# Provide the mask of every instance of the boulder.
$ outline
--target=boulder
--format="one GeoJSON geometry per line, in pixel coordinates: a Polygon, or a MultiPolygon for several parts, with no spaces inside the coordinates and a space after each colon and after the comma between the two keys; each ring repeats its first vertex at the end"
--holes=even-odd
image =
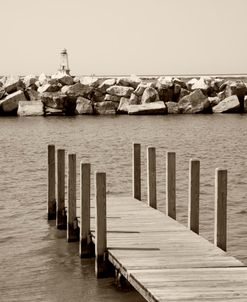
{"type": "Polygon", "coordinates": [[[129,107],[128,114],[133,115],[146,115],[159,114],[163,114],[167,113],[167,109],[164,103],[165,102],[159,101],[158,102],[146,103],[138,105],[129,105],[129,107]]]}
{"type": "Polygon", "coordinates": [[[87,86],[93,87],[95,88],[99,86],[100,82],[100,80],[96,77],[92,76],[88,77],[90,76],[84,76],[86,77],[81,77],[80,79],[80,83],[84,85],[89,85],[87,86]]]}
{"type": "Polygon", "coordinates": [[[206,83],[204,78],[202,76],[200,79],[191,86],[191,90],[193,91],[194,90],[199,89],[203,91],[207,91],[209,87],[210,86],[206,83]]]}
{"type": "Polygon", "coordinates": [[[220,103],[221,101],[220,97],[216,96],[214,97],[208,97],[209,103],[210,101],[210,106],[213,107],[220,103]]]}
{"type": "Polygon", "coordinates": [[[119,104],[121,97],[113,95],[107,94],[106,94],[104,98],[104,101],[118,102],[119,104]]]}
{"type": "Polygon", "coordinates": [[[194,84],[198,82],[198,79],[194,78],[191,79],[186,83],[188,91],[189,90],[191,90],[191,89],[194,84]]]}
{"type": "Polygon", "coordinates": [[[163,101],[164,102],[173,101],[174,89],[174,85],[171,77],[163,77],[159,78],[156,84],[156,87],[158,91],[159,99],[163,101]]]}
{"type": "Polygon", "coordinates": [[[210,105],[210,103],[207,97],[203,94],[201,90],[200,91],[199,89],[194,91],[188,95],[183,97],[184,98],[180,99],[178,103],[180,112],[183,113],[192,113],[209,112],[211,108],[210,105]]]}
{"type": "Polygon", "coordinates": [[[136,89],[138,85],[142,82],[140,78],[135,75],[131,75],[130,77],[124,77],[118,78],[116,84],[122,86],[129,86],[134,88],[135,89],[136,89]]]}
{"type": "Polygon", "coordinates": [[[78,97],[76,103],[75,114],[79,115],[86,114],[93,114],[94,112],[93,108],[92,101],[82,97],[78,97]]]}
{"type": "Polygon", "coordinates": [[[4,85],[4,90],[5,88],[6,93],[10,94],[19,90],[24,90],[25,86],[24,84],[19,77],[15,77],[11,76],[12,77],[8,77],[4,85]]]}
{"type": "Polygon", "coordinates": [[[119,113],[128,113],[129,107],[129,98],[122,97],[120,100],[120,101],[117,111],[119,113]]]}
{"type": "Polygon", "coordinates": [[[142,96],[146,88],[150,86],[146,85],[148,84],[140,83],[137,87],[134,92],[134,94],[140,97],[141,96],[142,96]]]}
{"type": "Polygon", "coordinates": [[[7,81],[7,77],[5,76],[1,77],[0,78],[0,87],[3,87],[6,81],[7,81]]]}
{"type": "Polygon", "coordinates": [[[162,77],[159,77],[156,84],[157,88],[160,87],[166,87],[166,88],[174,86],[173,85],[173,77],[167,76],[163,77],[165,76],[160,76],[162,77]]]}
{"type": "Polygon", "coordinates": [[[92,100],[95,102],[100,102],[104,101],[105,95],[105,94],[101,92],[101,91],[96,88],[93,92],[93,95],[92,100]]]}
{"type": "Polygon", "coordinates": [[[213,107],[213,113],[230,113],[239,112],[240,107],[240,103],[238,97],[235,95],[233,95],[228,97],[222,101],[217,105],[213,107]]]}
{"type": "Polygon", "coordinates": [[[68,91],[70,87],[71,86],[66,85],[61,88],[61,92],[62,94],[66,94],[68,91]]]}
{"type": "Polygon", "coordinates": [[[66,94],[75,96],[76,97],[82,96],[83,97],[91,99],[91,96],[93,91],[93,87],[87,86],[89,85],[84,85],[79,82],[75,84],[68,87],[66,94]]]}
{"type": "Polygon", "coordinates": [[[69,75],[65,73],[60,72],[59,71],[56,75],[52,76],[52,80],[53,79],[59,80],[57,81],[63,85],[73,85],[74,83],[74,82],[73,78],[69,75]]]}
{"type": "Polygon", "coordinates": [[[159,95],[156,89],[155,89],[151,87],[147,87],[144,92],[142,96],[141,101],[142,104],[154,102],[158,102],[159,100],[159,95]]]}
{"type": "Polygon", "coordinates": [[[139,97],[134,93],[132,93],[129,100],[129,104],[132,105],[136,105],[141,103],[141,98],[139,97]]]}
{"type": "Polygon", "coordinates": [[[1,109],[4,113],[14,113],[17,111],[19,102],[22,101],[26,101],[25,95],[24,92],[19,90],[20,91],[18,91],[6,96],[5,98],[0,101],[0,105],[1,109]]]}
{"type": "Polygon", "coordinates": [[[73,77],[74,84],[75,83],[81,82],[80,81],[80,77],[77,76],[73,77]]]}
{"type": "Polygon", "coordinates": [[[109,101],[105,101],[103,102],[99,102],[95,103],[95,113],[98,114],[108,115],[109,114],[116,114],[116,104],[115,106],[114,102],[109,101]]]}
{"type": "Polygon", "coordinates": [[[72,115],[75,113],[76,103],[76,99],[78,99],[74,96],[69,96],[64,94],[58,93],[44,93],[43,95],[42,93],[41,99],[45,106],[51,108],[61,110],[66,114],[68,115],[72,115]]]}
{"type": "Polygon", "coordinates": [[[186,89],[187,89],[187,86],[185,82],[178,78],[174,78],[173,81],[174,86],[176,84],[178,84],[181,88],[186,89]]]}
{"type": "Polygon", "coordinates": [[[179,108],[178,103],[174,102],[166,102],[167,112],[169,114],[179,114],[180,112],[179,108]]]}
{"type": "Polygon", "coordinates": [[[0,87],[0,100],[5,96],[5,92],[4,88],[0,87]]]}
{"type": "Polygon", "coordinates": [[[41,73],[38,79],[39,82],[41,86],[48,83],[48,79],[50,79],[43,73],[41,73]]]}
{"type": "Polygon", "coordinates": [[[134,90],[135,89],[131,87],[119,86],[116,85],[109,87],[106,91],[108,94],[117,96],[122,97],[130,97],[131,94],[134,90]]]}
{"type": "Polygon", "coordinates": [[[41,96],[40,93],[35,90],[31,89],[28,89],[24,92],[27,99],[28,100],[32,101],[41,100],[41,96]]]}
{"type": "Polygon", "coordinates": [[[36,87],[36,84],[35,84],[37,80],[36,76],[32,75],[28,75],[23,78],[23,82],[26,88],[31,87],[29,86],[35,85],[36,87]]]}
{"type": "Polygon", "coordinates": [[[60,90],[60,87],[57,85],[46,84],[44,85],[39,87],[37,91],[40,93],[51,92],[56,92],[60,90]]]}
{"type": "Polygon", "coordinates": [[[102,92],[102,93],[106,93],[106,90],[110,87],[115,85],[116,83],[116,79],[114,78],[110,79],[107,79],[105,80],[99,85],[98,90],[102,92]]]}
{"type": "Polygon", "coordinates": [[[17,115],[22,116],[40,116],[44,115],[43,104],[41,101],[20,101],[18,105],[18,108],[17,115]]]}
{"type": "Polygon", "coordinates": [[[185,96],[190,94],[190,91],[186,89],[182,88],[181,88],[180,92],[179,99],[183,98],[185,96]]]}
{"type": "Polygon", "coordinates": [[[238,80],[234,82],[230,85],[232,95],[236,95],[238,97],[240,104],[240,112],[244,112],[244,99],[247,92],[247,88],[245,83],[243,81],[239,80],[238,80]]]}
{"type": "Polygon", "coordinates": [[[45,107],[44,110],[44,115],[47,116],[64,116],[65,114],[65,112],[61,109],[56,109],[48,107],[45,107]]]}

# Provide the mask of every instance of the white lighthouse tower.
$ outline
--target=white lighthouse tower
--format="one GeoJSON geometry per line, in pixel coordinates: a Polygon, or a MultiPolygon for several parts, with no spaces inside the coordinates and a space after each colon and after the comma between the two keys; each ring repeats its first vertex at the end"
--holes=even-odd
{"type": "Polygon", "coordinates": [[[64,49],[61,51],[60,58],[60,64],[59,69],[58,71],[65,74],[70,74],[70,72],[68,60],[68,54],[66,49],[64,49]]]}

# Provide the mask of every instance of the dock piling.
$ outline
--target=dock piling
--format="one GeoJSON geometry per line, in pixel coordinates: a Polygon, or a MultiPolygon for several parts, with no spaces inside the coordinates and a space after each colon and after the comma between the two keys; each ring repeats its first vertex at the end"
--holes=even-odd
{"type": "Polygon", "coordinates": [[[176,156],[175,152],[167,152],[166,169],[166,214],[170,217],[174,219],[176,219],[176,156]]]}
{"type": "Polygon", "coordinates": [[[68,242],[77,241],[78,241],[78,224],[76,216],[76,155],[74,154],[68,154],[68,188],[67,192],[68,196],[67,219],[67,238],[68,242]]]}
{"type": "Polygon", "coordinates": [[[226,251],[227,247],[227,170],[224,170],[217,168],[215,172],[215,220],[214,241],[215,245],[216,245],[223,250],[226,251]]]}
{"type": "Polygon", "coordinates": [[[58,149],[57,152],[57,203],[56,208],[57,206],[56,217],[56,225],[58,229],[66,229],[67,221],[66,221],[65,200],[65,150],[63,149],[58,149]]]}
{"type": "Polygon", "coordinates": [[[139,200],[141,200],[141,145],[136,143],[133,143],[132,156],[132,175],[133,181],[133,197],[139,200]]]}
{"type": "Polygon", "coordinates": [[[200,185],[200,161],[198,160],[192,160],[191,158],[190,162],[189,171],[189,196],[188,217],[188,225],[189,229],[198,234],[199,234],[199,205],[200,185]]]}
{"type": "Polygon", "coordinates": [[[56,175],[55,166],[55,146],[53,145],[48,145],[48,194],[47,198],[48,198],[47,202],[47,206],[48,220],[52,220],[56,219],[56,178],[55,173],[56,175]]]}
{"type": "Polygon", "coordinates": [[[147,194],[148,198],[148,202],[149,206],[153,207],[153,208],[157,209],[157,203],[156,184],[156,151],[154,147],[148,147],[147,152],[147,186],[148,190],[147,194]]]}
{"type": "Polygon", "coordinates": [[[80,218],[81,216],[80,223],[80,237],[79,250],[79,254],[81,258],[89,257],[94,253],[92,249],[92,245],[90,229],[90,181],[91,167],[89,163],[81,163],[80,168],[80,218]]]}
{"type": "Polygon", "coordinates": [[[95,206],[95,217],[96,221],[95,226],[95,273],[98,278],[106,277],[107,273],[107,245],[106,222],[106,174],[104,173],[96,172],[95,185],[96,190],[96,194],[95,199],[96,199],[95,206]]]}

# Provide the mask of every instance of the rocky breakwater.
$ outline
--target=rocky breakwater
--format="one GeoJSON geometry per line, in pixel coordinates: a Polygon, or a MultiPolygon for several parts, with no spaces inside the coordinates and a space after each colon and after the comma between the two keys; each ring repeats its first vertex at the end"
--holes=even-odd
{"type": "Polygon", "coordinates": [[[224,113],[247,112],[247,87],[245,82],[240,79],[229,80],[225,78],[213,77],[189,78],[163,77],[149,79],[145,79],[135,76],[115,78],[73,77],[63,73],[58,73],[51,76],[44,75],[36,76],[30,75],[23,77],[0,77],[0,115],[18,115],[22,116],[35,115],[42,115],[46,116],[59,115],[104,114],[127,114],[131,115],[150,114],[213,113],[224,113]]]}

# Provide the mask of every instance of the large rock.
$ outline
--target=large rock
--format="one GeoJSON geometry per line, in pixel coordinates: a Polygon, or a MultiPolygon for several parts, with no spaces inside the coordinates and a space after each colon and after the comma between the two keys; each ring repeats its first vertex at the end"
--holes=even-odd
{"type": "Polygon", "coordinates": [[[91,99],[91,96],[93,91],[93,87],[86,85],[84,85],[79,82],[71,86],[69,86],[66,93],[69,95],[72,95],[76,97],[82,96],[83,97],[91,99]]]}
{"type": "Polygon", "coordinates": [[[186,89],[187,89],[187,87],[186,83],[182,80],[178,78],[174,78],[173,81],[174,86],[176,84],[178,84],[181,88],[186,89]]]}
{"type": "Polygon", "coordinates": [[[129,107],[128,114],[133,115],[146,115],[159,114],[163,114],[167,113],[167,109],[164,103],[165,102],[160,101],[159,102],[155,102],[142,104],[138,105],[129,105],[129,107]]]}
{"type": "Polygon", "coordinates": [[[141,101],[142,104],[154,102],[158,102],[159,100],[159,96],[157,90],[151,87],[147,87],[144,92],[142,96],[141,101]]]}
{"type": "Polygon", "coordinates": [[[28,89],[24,92],[27,99],[28,100],[32,101],[41,100],[41,96],[40,93],[33,89],[28,89]]]}
{"type": "Polygon", "coordinates": [[[157,80],[156,84],[157,92],[158,90],[159,99],[163,101],[164,102],[173,101],[174,89],[174,84],[172,80],[172,77],[161,77],[157,80]]]}
{"type": "Polygon", "coordinates": [[[33,75],[28,75],[23,78],[23,83],[24,83],[26,88],[30,87],[30,86],[34,85],[36,86],[37,77],[33,75]]]}
{"type": "Polygon", "coordinates": [[[183,98],[185,96],[190,94],[190,91],[186,89],[182,88],[181,88],[180,92],[179,99],[183,98]]]}
{"type": "Polygon", "coordinates": [[[116,104],[115,106],[114,102],[106,101],[102,102],[99,102],[95,103],[95,113],[98,114],[107,115],[116,114],[116,104]]]}
{"type": "Polygon", "coordinates": [[[60,72],[56,74],[57,75],[52,76],[52,78],[58,80],[58,82],[62,84],[63,85],[73,85],[74,83],[74,82],[73,78],[69,75],[65,73],[60,72]]]}
{"type": "Polygon", "coordinates": [[[208,97],[209,103],[210,101],[210,106],[213,107],[219,104],[221,101],[220,97],[216,96],[214,97],[208,97]]]}
{"type": "Polygon", "coordinates": [[[189,90],[191,90],[191,89],[194,84],[198,82],[198,79],[194,78],[191,79],[186,83],[188,91],[189,90]]]}
{"type": "Polygon", "coordinates": [[[10,94],[19,90],[24,90],[25,86],[21,79],[18,77],[16,77],[10,76],[6,81],[4,85],[4,88],[7,93],[10,94]]]}
{"type": "Polygon", "coordinates": [[[165,76],[162,76],[158,78],[156,85],[158,87],[166,87],[166,88],[174,86],[173,85],[173,77],[167,76],[163,77],[165,76]]]}
{"type": "Polygon", "coordinates": [[[132,105],[137,105],[141,103],[141,98],[139,97],[134,93],[132,93],[129,100],[129,104],[132,105]]]}
{"type": "Polygon", "coordinates": [[[22,101],[26,101],[25,95],[24,92],[19,90],[19,91],[13,93],[5,97],[4,99],[0,101],[0,105],[1,109],[4,113],[14,113],[17,111],[19,102],[22,101]]]}
{"type": "Polygon", "coordinates": [[[198,89],[188,95],[183,97],[184,98],[180,99],[178,103],[180,112],[183,113],[193,113],[208,112],[211,110],[210,103],[207,97],[203,94],[201,90],[198,89]]]}
{"type": "Polygon", "coordinates": [[[245,83],[243,81],[239,80],[236,81],[230,84],[232,95],[236,95],[238,97],[240,104],[240,112],[244,112],[244,99],[247,92],[247,88],[245,83]]]}
{"type": "Polygon", "coordinates": [[[138,85],[142,82],[140,78],[135,75],[131,75],[130,77],[122,77],[117,79],[117,85],[124,86],[129,86],[134,88],[135,89],[136,89],[138,85]]]}
{"type": "Polygon", "coordinates": [[[140,97],[141,96],[142,96],[146,88],[149,87],[148,85],[144,83],[140,83],[137,87],[134,92],[134,94],[140,97]]]}
{"type": "Polygon", "coordinates": [[[198,89],[199,89],[206,92],[209,88],[209,85],[206,83],[204,78],[202,76],[198,81],[193,84],[191,88],[192,91],[198,89]]]}
{"type": "Polygon", "coordinates": [[[45,73],[41,73],[38,79],[39,82],[41,86],[48,83],[49,77],[46,76],[45,73]]]}
{"type": "Polygon", "coordinates": [[[94,112],[93,108],[92,101],[82,97],[78,97],[77,101],[76,102],[75,114],[81,115],[84,114],[93,114],[94,112]]]}
{"type": "Polygon", "coordinates": [[[135,89],[131,87],[119,86],[116,85],[109,87],[106,91],[108,94],[117,96],[122,97],[130,97],[131,94],[134,90],[135,89]]]}
{"type": "Polygon", "coordinates": [[[69,96],[64,94],[58,93],[44,93],[43,95],[42,93],[41,99],[45,106],[45,107],[54,108],[52,109],[62,110],[65,114],[69,115],[73,115],[75,113],[76,103],[77,98],[74,96],[69,96]]]}
{"type": "Polygon", "coordinates": [[[44,85],[39,87],[37,91],[40,93],[51,92],[56,92],[60,90],[60,87],[57,85],[46,84],[44,85]]]}
{"type": "Polygon", "coordinates": [[[107,79],[105,80],[99,85],[98,90],[102,92],[102,93],[106,93],[106,90],[110,87],[115,85],[116,83],[116,79],[114,78],[110,79],[107,79]]]}
{"type": "Polygon", "coordinates": [[[92,77],[86,76],[82,77],[80,79],[81,84],[91,86],[89,87],[93,87],[95,88],[99,86],[100,82],[100,80],[96,77],[90,76],[92,77]]]}
{"type": "Polygon", "coordinates": [[[0,87],[0,100],[4,97],[5,93],[5,92],[4,88],[0,87]]]}
{"type": "Polygon", "coordinates": [[[128,113],[129,107],[129,98],[122,97],[120,100],[120,101],[117,111],[119,113],[128,113]]]}
{"type": "Polygon", "coordinates": [[[17,115],[22,116],[40,116],[44,115],[43,104],[41,101],[20,101],[18,105],[18,108],[17,115]]]}
{"type": "Polygon", "coordinates": [[[179,114],[180,112],[179,108],[178,103],[174,102],[166,102],[167,110],[168,114],[179,114]]]}
{"type": "Polygon", "coordinates": [[[228,97],[222,101],[217,105],[213,107],[213,113],[230,113],[239,112],[240,107],[240,103],[238,97],[235,95],[233,95],[228,97]]]}
{"type": "Polygon", "coordinates": [[[107,94],[106,94],[104,98],[104,101],[108,101],[115,102],[119,103],[121,98],[121,97],[113,95],[107,94]]]}
{"type": "Polygon", "coordinates": [[[105,94],[101,92],[101,91],[96,88],[95,88],[93,92],[92,100],[95,102],[100,102],[104,101],[105,95],[105,94]]]}

